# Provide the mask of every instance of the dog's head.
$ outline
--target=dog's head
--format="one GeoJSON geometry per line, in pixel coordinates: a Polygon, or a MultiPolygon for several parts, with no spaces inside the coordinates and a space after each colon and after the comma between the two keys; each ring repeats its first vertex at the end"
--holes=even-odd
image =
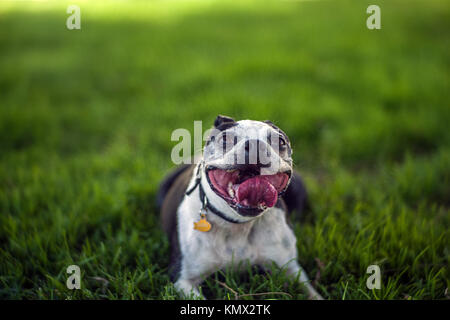
{"type": "Polygon", "coordinates": [[[231,118],[219,115],[215,121],[213,129],[205,146],[203,155],[204,165],[204,175],[211,189],[216,196],[215,203],[220,202],[222,209],[225,204],[240,216],[249,217],[254,217],[259,215],[269,208],[275,205],[280,195],[287,189],[292,173],[292,152],[289,140],[285,133],[269,121],[258,121],[246,120],[236,121],[231,118]]]}

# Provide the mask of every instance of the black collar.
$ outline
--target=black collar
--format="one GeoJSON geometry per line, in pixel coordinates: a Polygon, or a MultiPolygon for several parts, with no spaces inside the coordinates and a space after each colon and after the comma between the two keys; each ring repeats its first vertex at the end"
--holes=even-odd
{"type": "Polygon", "coordinates": [[[201,168],[201,164],[197,168],[196,179],[194,184],[190,189],[186,191],[185,195],[190,195],[196,188],[198,185],[199,189],[199,193],[200,201],[202,205],[205,204],[205,207],[210,210],[210,211],[228,222],[233,223],[243,223],[246,221],[239,221],[228,217],[212,205],[210,203],[205,193],[201,183],[201,176],[200,172],[201,168]]]}

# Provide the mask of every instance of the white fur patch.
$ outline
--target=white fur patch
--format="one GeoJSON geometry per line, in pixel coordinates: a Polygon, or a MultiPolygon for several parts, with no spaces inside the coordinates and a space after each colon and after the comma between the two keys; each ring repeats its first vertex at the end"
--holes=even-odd
{"type": "MultiPolygon", "coordinates": [[[[267,209],[260,217],[246,218],[250,221],[243,223],[229,223],[211,212],[207,213],[207,219],[212,225],[211,231],[205,232],[198,231],[193,228],[194,223],[200,219],[199,213],[201,206],[199,195],[199,188],[184,198],[178,210],[178,231],[181,253],[181,265],[180,276],[176,285],[178,289],[188,294],[196,291],[196,286],[201,282],[203,278],[216,271],[231,266],[235,266],[242,261],[249,261],[252,265],[257,264],[263,265],[272,261],[281,267],[285,266],[289,269],[298,269],[297,262],[296,238],[286,221],[285,211],[275,207],[267,209]]],[[[216,205],[218,199],[223,200],[216,195],[208,193],[207,190],[211,191],[208,185],[203,184],[208,199],[216,205]]],[[[228,205],[224,213],[228,215],[232,212],[238,216],[228,205]]]]}
{"type": "MultiPolygon", "coordinates": [[[[185,196],[177,211],[177,228],[181,254],[181,269],[175,287],[186,295],[192,293],[199,295],[197,287],[203,279],[215,271],[229,267],[236,267],[241,261],[247,261],[254,265],[265,265],[274,262],[281,267],[286,267],[288,273],[294,276],[301,272],[300,281],[305,282],[305,286],[311,297],[321,298],[317,292],[307,283],[308,279],[297,261],[296,236],[286,222],[286,214],[282,209],[275,207],[269,208],[256,217],[246,217],[239,214],[223,199],[212,190],[207,180],[203,167],[200,169],[200,183],[210,204],[228,218],[242,223],[232,223],[225,220],[208,210],[207,219],[212,225],[211,231],[203,232],[193,229],[194,223],[200,219],[200,210],[202,206],[200,199],[198,186],[191,194],[185,196]]],[[[235,155],[242,153],[244,139],[261,139],[269,133],[278,133],[270,126],[259,121],[243,120],[228,130],[240,139],[225,155],[218,152],[218,148],[213,142],[204,149],[204,159],[205,165],[216,165],[220,167],[228,162],[232,162],[235,155]]],[[[292,160],[289,153],[271,152],[271,163],[276,165],[269,168],[263,168],[262,174],[273,174],[280,171],[291,170],[292,160]]],[[[191,179],[188,190],[195,186],[197,167],[191,179]]],[[[204,166],[201,161],[197,166],[204,166]]]]}

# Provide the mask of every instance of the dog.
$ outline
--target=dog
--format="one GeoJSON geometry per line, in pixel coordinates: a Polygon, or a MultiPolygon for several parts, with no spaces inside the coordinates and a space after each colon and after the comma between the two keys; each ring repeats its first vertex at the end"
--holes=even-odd
{"type": "Polygon", "coordinates": [[[157,196],[157,203],[160,208],[162,226],[169,239],[171,252],[170,261],[170,276],[177,290],[186,297],[193,296],[203,298],[198,287],[204,278],[218,270],[231,266],[237,266],[239,262],[248,261],[253,265],[264,266],[273,262],[280,267],[286,268],[286,273],[302,283],[310,299],[323,299],[311,285],[306,274],[297,261],[296,237],[287,220],[287,214],[293,211],[301,213],[307,205],[307,194],[301,178],[293,169],[292,150],[288,136],[272,122],[247,120],[236,121],[230,117],[219,115],[214,122],[214,127],[205,145],[202,156],[197,164],[180,166],[162,181],[157,196]]]}

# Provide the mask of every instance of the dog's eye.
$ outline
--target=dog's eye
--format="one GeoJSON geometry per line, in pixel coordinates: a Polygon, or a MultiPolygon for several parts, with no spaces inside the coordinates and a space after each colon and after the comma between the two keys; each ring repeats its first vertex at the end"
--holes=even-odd
{"type": "Polygon", "coordinates": [[[279,146],[283,148],[286,147],[287,143],[284,138],[280,137],[279,138],[279,146]]]}

